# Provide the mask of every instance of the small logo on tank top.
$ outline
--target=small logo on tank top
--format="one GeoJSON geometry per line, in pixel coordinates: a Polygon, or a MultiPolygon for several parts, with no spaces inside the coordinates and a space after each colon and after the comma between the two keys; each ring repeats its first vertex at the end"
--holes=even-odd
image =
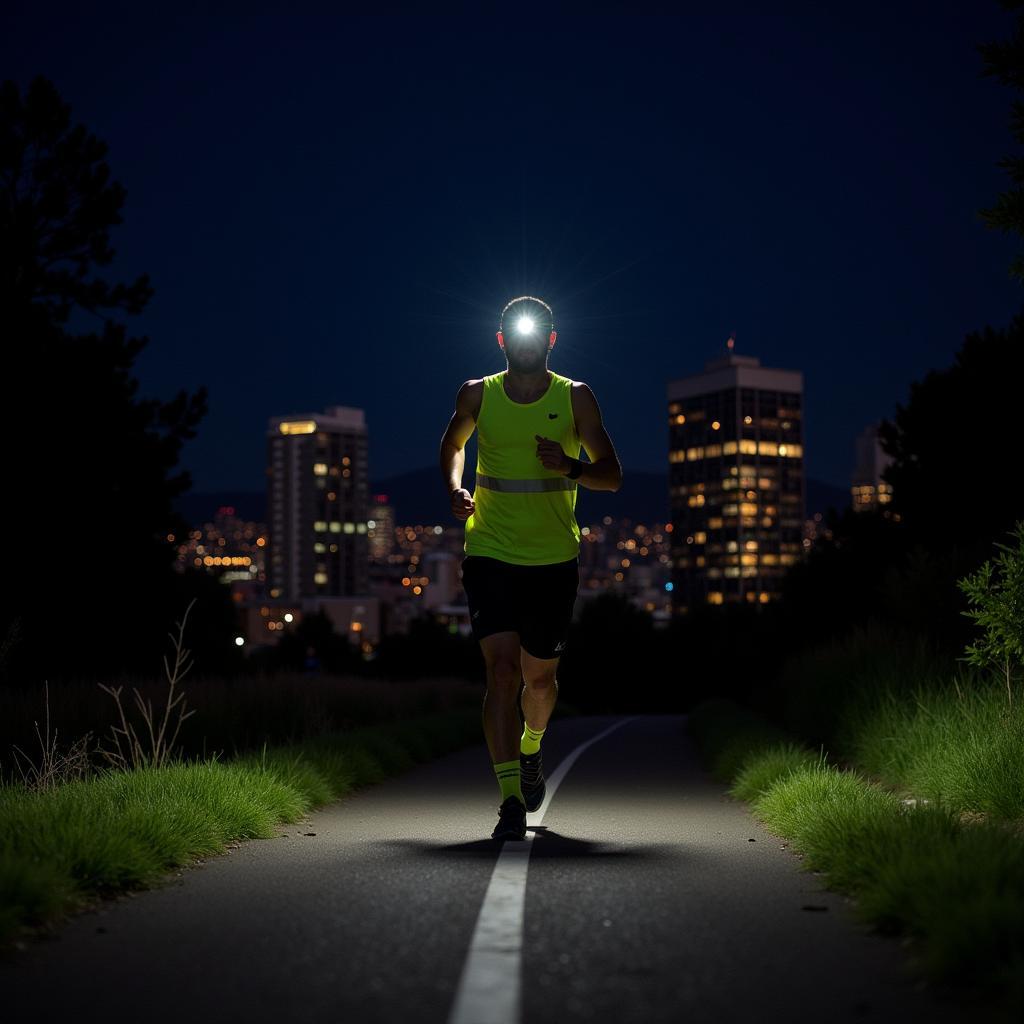
{"type": "Polygon", "coordinates": [[[549,419],[552,419],[557,418],[558,414],[556,413],[549,413],[548,415],[549,419]]]}

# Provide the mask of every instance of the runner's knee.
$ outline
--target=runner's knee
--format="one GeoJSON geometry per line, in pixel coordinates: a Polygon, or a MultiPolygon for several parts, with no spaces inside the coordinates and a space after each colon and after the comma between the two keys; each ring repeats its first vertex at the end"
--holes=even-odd
{"type": "Polygon", "coordinates": [[[512,659],[501,657],[488,664],[488,688],[493,688],[516,691],[521,680],[521,670],[519,664],[512,659]]]}
{"type": "Polygon", "coordinates": [[[539,691],[548,691],[556,685],[556,681],[555,668],[540,672],[524,670],[523,677],[525,685],[532,690],[539,691]]]}

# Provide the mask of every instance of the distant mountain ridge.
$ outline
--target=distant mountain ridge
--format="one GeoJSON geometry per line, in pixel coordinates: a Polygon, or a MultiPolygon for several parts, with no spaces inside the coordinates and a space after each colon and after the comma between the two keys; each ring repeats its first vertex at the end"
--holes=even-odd
{"type": "MultiPolygon", "coordinates": [[[[576,515],[581,524],[598,523],[606,514],[618,519],[628,518],[634,523],[666,522],[668,512],[668,473],[631,470],[626,472],[622,488],[618,492],[596,491],[583,487],[578,488],[576,515]]],[[[370,482],[370,495],[387,494],[389,503],[395,507],[396,522],[403,524],[454,524],[460,522],[451,515],[439,469],[431,466],[405,472],[370,482]]],[[[181,496],[176,503],[176,510],[193,526],[212,520],[218,509],[224,506],[232,507],[241,519],[266,523],[266,491],[239,491],[191,492],[181,496]]],[[[850,504],[850,493],[847,489],[809,478],[807,482],[807,516],[824,511],[830,506],[841,510],[850,504]]],[[[469,489],[473,490],[473,475],[471,470],[464,481],[469,489]]]]}

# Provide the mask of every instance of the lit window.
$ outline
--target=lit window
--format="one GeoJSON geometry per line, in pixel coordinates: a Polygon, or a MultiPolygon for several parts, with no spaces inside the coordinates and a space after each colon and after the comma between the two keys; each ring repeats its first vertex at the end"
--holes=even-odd
{"type": "Polygon", "coordinates": [[[302,434],[308,434],[316,432],[316,425],[315,421],[293,421],[289,422],[282,422],[279,426],[280,432],[285,435],[302,434]]]}

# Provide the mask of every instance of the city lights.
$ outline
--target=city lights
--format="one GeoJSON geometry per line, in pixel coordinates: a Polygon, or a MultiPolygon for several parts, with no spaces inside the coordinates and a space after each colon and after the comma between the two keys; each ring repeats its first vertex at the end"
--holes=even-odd
{"type": "Polygon", "coordinates": [[[284,435],[307,434],[316,432],[316,423],[313,421],[294,421],[292,422],[283,422],[279,425],[280,433],[284,435]]]}

